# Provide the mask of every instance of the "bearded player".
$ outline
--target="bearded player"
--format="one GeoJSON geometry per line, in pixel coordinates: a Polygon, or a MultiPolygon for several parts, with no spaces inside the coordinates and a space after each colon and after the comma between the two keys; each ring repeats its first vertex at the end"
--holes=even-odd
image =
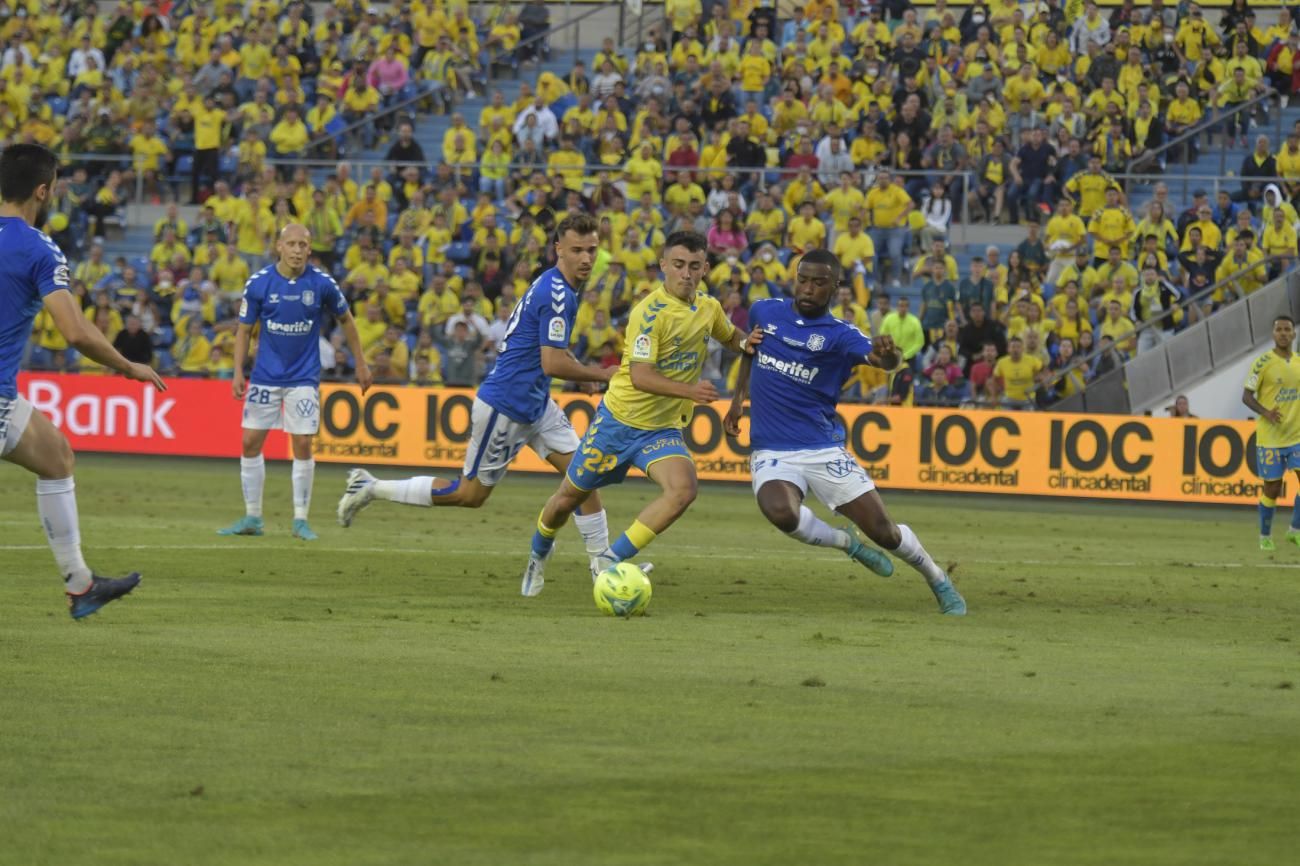
{"type": "MultiPolygon", "coordinates": [[[[478,508],[485,503],[525,444],[559,472],[564,472],[578,446],[578,438],[564,412],[550,395],[552,378],[585,383],[608,383],[612,370],[578,362],[569,349],[577,312],[579,292],[591,273],[598,247],[598,222],[589,215],[573,215],[561,220],[555,233],[556,266],[540,274],[512,311],[494,368],[477,391],[471,414],[471,433],[461,477],[452,480],[423,476],[399,480],[380,480],[364,469],[353,469],[337,509],[340,525],[349,527],[359,511],[377,499],[409,505],[478,508]]],[[[575,520],[590,558],[593,575],[599,572],[597,558],[608,546],[608,524],[599,496],[586,501],[575,520]]]]}
{"type": "Polygon", "coordinates": [[[71,291],[67,260],[51,239],[36,227],[46,223],[58,164],[56,154],[36,144],[10,144],[0,155],[0,457],[35,474],[38,512],[64,583],[71,616],[80,620],[133,590],[141,579],[137,572],[116,580],[94,575],[83,559],[73,476],[74,456],[67,439],[48,418],[17,393],[17,371],[37,313],[44,307],[71,347],[92,360],[133,380],[149,383],[162,392],[166,387],[151,366],[128,362],[86,318],[71,291]]]}
{"type": "Polygon", "coordinates": [[[774,526],[804,544],[837,548],[883,577],[893,573],[893,565],[883,554],[866,546],[847,530],[831,528],[802,503],[809,490],[830,509],[851,520],[870,539],[914,567],[927,581],[943,614],[965,615],[966,602],[907,525],[896,525],[889,517],[871,478],[844,447],[845,433],[836,413],[839,393],[855,367],[865,364],[892,371],[900,358],[891,338],[883,335],[874,342],[851,324],[829,316],[829,305],[839,286],[842,265],[834,254],[818,248],[803,257],[798,266],[793,299],[765,299],[750,308],[750,322],[767,335],[754,356],[743,357],[736,392],[724,422],[727,432],[737,437],[747,391],[750,395],[752,482],[760,511],[774,526]]]}
{"type": "MultiPolygon", "coordinates": [[[[1273,322],[1274,348],[1253,363],[1243,390],[1243,403],[1256,414],[1257,470],[1264,488],[1259,500],[1260,550],[1276,550],[1271,533],[1277,498],[1282,494],[1287,469],[1295,471],[1300,481],[1300,363],[1292,349],[1296,337],[1294,321],[1289,315],[1278,315],[1273,322]]],[[[1300,493],[1293,508],[1287,541],[1300,546],[1300,493]]]]}

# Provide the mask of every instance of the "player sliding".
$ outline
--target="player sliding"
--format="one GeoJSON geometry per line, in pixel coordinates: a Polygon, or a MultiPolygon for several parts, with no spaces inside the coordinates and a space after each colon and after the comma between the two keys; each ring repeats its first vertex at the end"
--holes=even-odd
{"type": "MultiPolygon", "coordinates": [[[[338,507],[339,524],[347,528],[360,510],[376,498],[408,505],[477,508],[485,503],[524,444],[560,472],[565,472],[579,440],[565,414],[549,395],[552,377],[575,382],[608,382],[612,373],[609,369],[581,364],[568,350],[578,308],[579,291],[591,273],[598,246],[598,223],[591,216],[577,215],[564,218],[557,227],[555,245],[557,265],[540,275],[513,309],[495,366],[478,390],[471,413],[471,435],[461,476],[453,480],[422,476],[400,480],[379,480],[363,469],[353,469],[338,507]]],[[[607,518],[598,496],[585,503],[575,521],[591,559],[594,576],[599,570],[596,559],[608,546],[607,518]]]]}
{"type": "MultiPolygon", "coordinates": [[[[1254,361],[1244,386],[1243,403],[1256,413],[1257,471],[1264,484],[1259,501],[1260,549],[1270,551],[1276,549],[1271,533],[1276,501],[1281,494],[1287,469],[1295,470],[1300,480],[1300,359],[1296,358],[1292,350],[1296,335],[1294,321],[1289,315],[1278,315],[1273,322],[1274,348],[1254,361]]],[[[1300,547],[1300,494],[1297,495],[1286,540],[1300,547]]]]}
{"type": "Polygon", "coordinates": [[[888,335],[873,341],[851,324],[829,316],[829,305],[839,286],[841,269],[838,257],[822,248],[805,254],[798,266],[793,299],[765,299],[750,308],[750,322],[766,335],[755,356],[743,358],[736,392],[724,422],[727,432],[737,436],[747,390],[751,392],[751,474],[759,509],[772,525],[804,544],[837,548],[883,577],[894,572],[889,558],[863,544],[849,531],[830,527],[802,503],[809,490],[830,509],[850,519],[874,542],[910,564],[925,577],[944,614],[964,615],[967,605],[946,574],[939,568],[907,525],[896,525],[888,516],[873,482],[844,446],[844,430],[836,415],[838,396],[853,368],[864,363],[891,371],[900,359],[888,335]]]}
{"type": "Polygon", "coordinates": [[[665,280],[633,309],[627,327],[628,340],[621,363],[556,493],[547,502],[539,518],[521,588],[523,596],[537,596],[543,589],[545,564],[552,551],[556,534],[571,514],[592,497],[597,488],[622,481],[633,465],[661,487],[661,495],[644,508],[628,530],[598,556],[592,575],[617,562],[630,559],[681,516],[697,496],[696,469],[681,433],[693,413],[693,404],[706,404],[719,398],[713,384],[699,379],[706,357],[706,339],[711,336],[734,352],[753,351],[746,336],[732,325],[717,299],[696,292],[706,269],[707,240],[698,233],[683,230],[668,236],[659,264],[665,280]]]}
{"type": "Polygon", "coordinates": [[[37,475],[36,493],[39,516],[64,582],[71,616],[78,620],[132,591],[141,580],[138,572],[116,580],[94,575],[82,557],[73,472],[74,455],[68,441],[53,423],[17,393],[17,370],[36,315],[43,306],[71,347],[86,357],[133,380],[149,383],[161,391],[166,387],[150,366],[128,362],[86,318],[70,289],[69,269],[63,253],[38,227],[46,223],[58,162],[56,154],[36,144],[11,144],[0,155],[0,457],[37,475]]]}
{"type": "Polygon", "coordinates": [[[264,530],[262,504],[265,473],[263,446],[269,430],[282,427],[291,438],[294,515],[291,530],[293,537],[309,542],[318,538],[308,524],[315,465],[311,444],[319,429],[321,365],[319,343],[324,314],[331,312],[342,326],[356,365],[356,376],[363,395],[373,381],[362,352],[361,341],[346,300],[333,278],[307,262],[311,249],[311,233],[299,223],[285,225],[277,241],[278,262],[255,273],[245,285],[235,342],[232,392],[235,399],[244,400],[241,475],[246,515],[217,534],[261,536],[264,530]],[[260,325],[259,345],[250,379],[247,383],[243,373],[253,325],[260,325]]]}

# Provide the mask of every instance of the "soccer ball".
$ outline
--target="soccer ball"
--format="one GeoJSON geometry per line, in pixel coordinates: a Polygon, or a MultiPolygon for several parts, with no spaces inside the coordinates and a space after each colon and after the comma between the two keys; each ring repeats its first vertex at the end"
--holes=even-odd
{"type": "Polygon", "coordinates": [[[643,614],[650,601],[652,594],[652,585],[642,570],[632,563],[621,562],[602,572],[594,580],[593,595],[597,608],[607,615],[625,617],[643,614]]]}

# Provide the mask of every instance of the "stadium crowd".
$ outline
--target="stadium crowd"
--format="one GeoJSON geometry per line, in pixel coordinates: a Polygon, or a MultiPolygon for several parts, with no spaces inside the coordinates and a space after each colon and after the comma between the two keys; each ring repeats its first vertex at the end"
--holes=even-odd
{"type": "MultiPolygon", "coordinates": [[[[860,400],[1031,408],[1057,400],[1293,265],[1297,255],[1300,127],[1280,143],[1258,134],[1240,170],[1240,188],[1176,203],[1163,184],[1134,212],[1121,176],[1195,158],[1201,134],[1162,147],[1191,129],[1242,142],[1300,87],[1300,37],[1289,9],[1257,13],[1237,0],[1212,24],[1196,3],[1098,6],[1089,0],[912,5],[894,0],[846,10],[830,0],[776,9],[769,2],[670,0],[642,44],[621,50],[612,39],[565,75],[528,71],[546,52],[546,4],[492,5],[475,21],[465,0],[380,4],[337,2],[120,3],[105,17],[92,2],[1,0],[0,140],[44,142],[66,158],[46,230],[68,254],[87,316],[130,357],[183,376],[230,376],[235,311],[245,279],[271,260],[278,231],[291,220],[309,226],[315,262],[335,275],[351,302],[377,382],[474,386],[490,368],[516,302],[552,257],[547,233],[567,212],[590,211],[600,219],[600,257],[583,295],[573,349],[581,359],[618,364],[628,310],[655,285],[658,247],[672,229],[695,228],[709,239],[708,286],[742,328],[752,301],[788,293],[800,254],[818,246],[833,250],[849,275],[832,312],[869,333],[893,335],[908,365],[888,378],[867,367],[845,387],[860,400]],[[105,253],[113,223],[135,189],[166,207],[147,261],[105,253]],[[960,268],[950,238],[963,212],[974,222],[1025,224],[1019,244],[989,247],[960,268]],[[474,117],[460,107],[487,92],[495,65],[515,67],[525,76],[512,97],[497,88],[474,117]],[[428,113],[451,115],[440,153],[426,154],[412,132],[428,113]],[[385,162],[355,172],[346,157],[386,144],[385,162]],[[178,200],[198,208],[187,221],[178,200]]],[[[68,351],[50,320],[37,320],[28,366],[95,372],[68,351]]],[[[347,376],[352,362],[337,332],[320,347],[328,374],[347,376]]],[[[707,375],[725,389],[735,365],[717,349],[707,375]]]]}

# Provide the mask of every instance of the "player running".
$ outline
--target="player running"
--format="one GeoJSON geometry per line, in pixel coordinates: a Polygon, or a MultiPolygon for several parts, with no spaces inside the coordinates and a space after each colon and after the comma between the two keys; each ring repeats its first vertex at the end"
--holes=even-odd
{"type": "MultiPolygon", "coordinates": [[[[495,367],[479,388],[472,409],[470,440],[461,476],[453,480],[422,476],[399,480],[379,480],[364,469],[354,469],[349,475],[347,488],[337,507],[340,525],[348,527],[359,511],[376,499],[418,506],[481,507],[504,477],[511,462],[525,444],[558,471],[563,473],[578,446],[578,438],[565,414],[549,394],[552,377],[575,382],[603,383],[609,381],[613,370],[581,364],[569,350],[581,288],[590,275],[598,247],[598,224],[592,216],[568,216],[557,225],[555,247],[558,264],[540,275],[513,309],[495,367]]],[[[596,559],[608,546],[607,518],[598,496],[587,502],[575,520],[591,560],[594,574],[599,572],[596,559]]]]}
{"type": "MultiPolygon", "coordinates": [[[[1274,348],[1254,361],[1244,387],[1242,402],[1256,414],[1257,471],[1263,482],[1263,492],[1259,499],[1260,550],[1271,551],[1276,549],[1271,533],[1277,497],[1281,496],[1286,469],[1295,470],[1300,480],[1300,361],[1291,350],[1296,337],[1294,320],[1288,315],[1278,315],[1273,322],[1274,348]]],[[[1300,494],[1297,495],[1286,540],[1300,547],[1300,494]]]]}
{"type": "Polygon", "coordinates": [[[871,479],[844,446],[845,432],[835,413],[842,386],[857,365],[867,364],[891,371],[900,359],[888,335],[873,341],[851,324],[830,316],[828,310],[840,282],[841,264],[835,255],[820,248],[805,255],[798,265],[793,299],[765,299],[750,308],[750,322],[766,335],[755,356],[743,358],[735,396],[724,421],[727,432],[736,437],[747,391],[751,391],[751,475],[759,509],[772,525],[804,544],[837,548],[883,577],[894,572],[888,557],[862,543],[848,530],[831,528],[802,503],[808,489],[828,507],[851,520],[873,541],[910,564],[926,578],[943,614],[965,615],[965,601],[907,525],[896,525],[889,517],[871,479]]]}
{"type": "Polygon", "coordinates": [[[312,451],[313,438],[319,430],[321,365],[319,343],[323,319],[328,311],[340,322],[355,361],[357,381],[364,395],[373,381],[347,301],[332,277],[307,262],[311,252],[311,234],[302,224],[290,223],[283,228],[277,241],[278,263],[256,272],[245,285],[235,342],[232,392],[235,399],[245,400],[240,471],[246,514],[229,527],[217,531],[221,535],[262,536],[264,529],[262,511],[265,465],[262,449],[269,430],[282,427],[291,438],[294,515],[291,530],[293,537],[309,542],[317,539],[308,522],[315,466],[312,451]],[[260,325],[259,345],[249,382],[243,376],[253,325],[260,325]]]}
{"type": "Polygon", "coordinates": [[[116,580],[94,575],[82,557],[73,472],[74,454],[67,440],[53,423],[17,393],[17,371],[37,313],[43,306],[71,347],[86,357],[133,380],[149,383],[161,391],[166,387],[152,367],[127,361],[86,318],[71,291],[67,260],[53,241],[36,227],[46,223],[59,158],[46,148],[32,144],[11,144],[0,155],[0,457],[35,474],[38,512],[64,582],[71,616],[79,620],[132,591],[141,580],[138,572],[116,580]]]}
{"type": "Polygon", "coordinates": [[[707,240],[698,233],[683,230],[668,237],[659,263],[665,282],[632,309],[627,330],[629,339],[618,369],[556,493],[547,502],[539,518],[521,588],[523,596],[537,596],[544,587],[544,566],[553,549],[555,536],[565,522],[598,488],[622,481],[633,465],[661,487],[661,495],[644,508],[628,530],[598,556],[592,575],[617,562],[630,559],[681,516],[697,496],[696,468],[681,435],[693,412],[693,404],[706,404],[719,398],[713,384],[699,379],[706,357],[706,339],[711,336],[733,352],[753,351],[745,334],[734,327],[716,299],[696,292],[706,269],[707,240]]]}

